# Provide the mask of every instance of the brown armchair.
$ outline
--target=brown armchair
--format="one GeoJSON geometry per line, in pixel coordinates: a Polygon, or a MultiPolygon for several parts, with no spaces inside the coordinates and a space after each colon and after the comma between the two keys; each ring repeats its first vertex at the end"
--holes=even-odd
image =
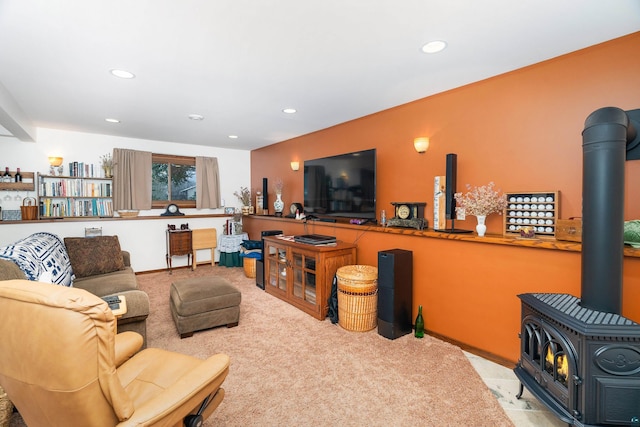
{"type": "Polygon", "coordinates": [[[98,297],[84,290],[25,280],[0,281],[0,383],[29,426],[182,426],[184,418],[191,414],[187,425],[200,425],[201,421],[193,415],[199,412],[200,420],[208,417],[224,398],[224,390],[221,386],[229,370],[229,357],[220,353],[204,360],[155,348],[148,348],[136,353],[142,344],[141,336],[134,332],[115,333],[116,323],[113,314],[106,303],[98,297]]]}

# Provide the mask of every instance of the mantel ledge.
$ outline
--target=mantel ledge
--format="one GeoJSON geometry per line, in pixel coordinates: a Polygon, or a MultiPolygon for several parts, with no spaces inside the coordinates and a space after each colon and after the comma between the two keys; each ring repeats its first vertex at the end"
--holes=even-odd
{"type": "MultiPolygon", "coordinates": [[[[421,237],[442,239],[478,243],[504,245],[520,247],[556,250],[575,252],[581,252],[582,246],[580,242],[560,241],[553,238],[536,238],[530,239],[513,236],[506,236],[498,234],[488,234],[483,237],[479,237],[475,232],[462,234],[441,232],[430,229],[420,230],[407,228],[393,227],[386,227],[373,224],[362,225],[358,225],[342,222],[334,222],[313,221],[314,224],[320,226],[328,226],[335,228],[356,229],[362,231],[369,231],[421,237]]],[[[249,216],[244,216],[242,220],[250,220],[254,219],[258,220],[281,221],[302,222],[293,218],[253,215],[249,216]]],[[[624,246],[624,256],[640,258],[640,249],[635,249],[629,246],[624,246]]]]}

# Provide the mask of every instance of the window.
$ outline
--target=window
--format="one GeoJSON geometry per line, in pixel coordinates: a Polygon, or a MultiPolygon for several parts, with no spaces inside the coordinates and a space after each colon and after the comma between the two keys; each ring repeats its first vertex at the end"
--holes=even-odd
{"type": "Polygon", "coordinates": [[[195,157],[179,156],[159,154],[152,154],[152,206],[155,208],[161,208],[170,202],[186,208],[192,207],[196,207],[196,174],[195,157]]]}

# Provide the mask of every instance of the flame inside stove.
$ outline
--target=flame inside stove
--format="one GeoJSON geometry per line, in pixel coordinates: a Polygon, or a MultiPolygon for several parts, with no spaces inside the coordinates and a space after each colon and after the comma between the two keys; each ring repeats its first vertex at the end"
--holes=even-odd
{"type": "Polygon", "coordinates": [[[551,346],[548,346],[545,361],[551,372],[553,371],[553,367],[555,367],[555,376],[558,381],[565,385],[566,385],[568,376],[568,363],[566,355],[559,353],[554,355],[551,350],[551,346]],[[554,365],[554,359],[556,363],[554,365]]]}

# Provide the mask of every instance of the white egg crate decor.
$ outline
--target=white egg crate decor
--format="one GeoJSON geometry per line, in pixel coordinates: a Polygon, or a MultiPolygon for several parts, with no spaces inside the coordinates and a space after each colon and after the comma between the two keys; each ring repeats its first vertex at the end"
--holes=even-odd
{"type": "Polygon", "coordinates": [[[559,215],[559,191],[544,191],[540,192],[520,192],[506,193],[507,204],[503,214],[504,220],[504,231],[505,235],[515,234],[520,235],[520,230],[524,227],[533,227],[536,237],[555,237],[557,222],[559,215]]]}

